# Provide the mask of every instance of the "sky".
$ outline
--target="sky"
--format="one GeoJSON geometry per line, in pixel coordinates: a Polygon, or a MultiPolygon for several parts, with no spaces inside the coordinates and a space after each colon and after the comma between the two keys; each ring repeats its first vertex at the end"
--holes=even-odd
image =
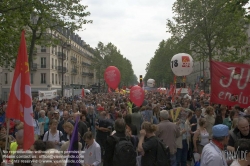
{"type": "MultiPolygon", "coordinates": [[[[171,36],[166,31],[166,22],[168,18],[172,18],[172,6],[175,0],[85,0],[81,2],[89,7],[86,9],[92,14],[86,19],[93,20],[92,24],[84,25],[83,30],[78,32],[79,36],[88,44],[95,49],[99,41],[103,42],[105,45],[111,42],[119,49],[122,55],[131,61],[135,75],[139,78],[139,74],[145,76],[146,72],[145,69],[147,64],[154,55],[154,53],[158,47],[160,41],[165,40],[171,36]]],[[[166,66],[170,63],[166,62],[166,66]]]]}

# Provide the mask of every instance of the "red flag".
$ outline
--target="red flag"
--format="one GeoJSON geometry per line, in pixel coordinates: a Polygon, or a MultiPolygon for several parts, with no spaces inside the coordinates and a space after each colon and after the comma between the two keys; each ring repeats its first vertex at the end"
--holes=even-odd
{"type": "Polygon", "coordinates": [[[34,141],[34,135],[33,116],[32,99],[31,95],[30,76],[28,60],[26,45],[25,36],[25,32],[23,31],[21,36],[21,40],[17,58],[14,75],[10,94],[8,102],[8,104],[6,112],[6,117],[15,119],[20,120],[25,123],[24,124],[24,133],[23,150],[28,150],[33,145],[34,141]]]}
{"type": "Polygon", "coordinates": [[[183,88],[180,88],[177,93],[177,96],[180,96],[182,89],[183,88]]]}

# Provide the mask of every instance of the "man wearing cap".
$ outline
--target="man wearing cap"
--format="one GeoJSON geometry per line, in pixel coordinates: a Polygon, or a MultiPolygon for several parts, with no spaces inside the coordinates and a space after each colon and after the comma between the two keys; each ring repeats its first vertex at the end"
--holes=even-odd
{"type": "Polygon", "coordinates": [[[213,136],[212,141],[203,148],[201,159],[201,165],[199,166],[227,166],[227,162],[224,155],[224,147],[228,144],[229,136],[229,130],[228,126],[221,124],[213,126],[212,131],[213,136]]]}

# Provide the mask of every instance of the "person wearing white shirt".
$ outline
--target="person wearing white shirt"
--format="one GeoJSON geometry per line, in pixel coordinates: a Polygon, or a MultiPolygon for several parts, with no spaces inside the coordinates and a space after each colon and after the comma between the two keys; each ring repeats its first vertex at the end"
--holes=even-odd
{"type": "Polygon", "coordinates": [[[84,134],[83,138],[86,144],[84,150],[84,166],[100,166],[101,164],[101,149],[99,144],[95,141],[93,136],[91,132],[89,131],[84,134]]]}
{"type": "Polygon", "coordinates": [[[213,137],[212,141],[204,147],[202,153],[201,158],[201,162],[200,166],[227,166],[227,162],[224,155],[224,146],[228,144],[229,136],[229,130],[228,126],[221,124],[220,124],[212,127],[212,131],[213,137]]]}

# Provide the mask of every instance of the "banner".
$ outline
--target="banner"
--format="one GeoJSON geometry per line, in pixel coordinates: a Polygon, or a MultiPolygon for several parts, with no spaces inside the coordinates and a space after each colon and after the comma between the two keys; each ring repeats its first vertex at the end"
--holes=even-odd
{"type": "Polygon", "coordinates": [[[49,91],[38,91],[39,95],[39,100],[48,99],[52,99],[58,96],[57,91],[58,90],[51,90],[49,91]]]}
{"type": "Polygon", "coordinates": [[[72,90],[73,89],[65,89],[64,92],[64,97],[71,97],[73,95],[72,90]]]}
{"type": "Polygon", "coordinates": [[[238,105],[242,108],[246,108],[246,107],[250,106],[250,65],[246,64],[227,63],[221,62],[212,61],[211,63],[212,75],[211,73],[212,78],[211,89],[211,98],[210,100],[211,102],[225,105],[230,106],[238,105]]]}

